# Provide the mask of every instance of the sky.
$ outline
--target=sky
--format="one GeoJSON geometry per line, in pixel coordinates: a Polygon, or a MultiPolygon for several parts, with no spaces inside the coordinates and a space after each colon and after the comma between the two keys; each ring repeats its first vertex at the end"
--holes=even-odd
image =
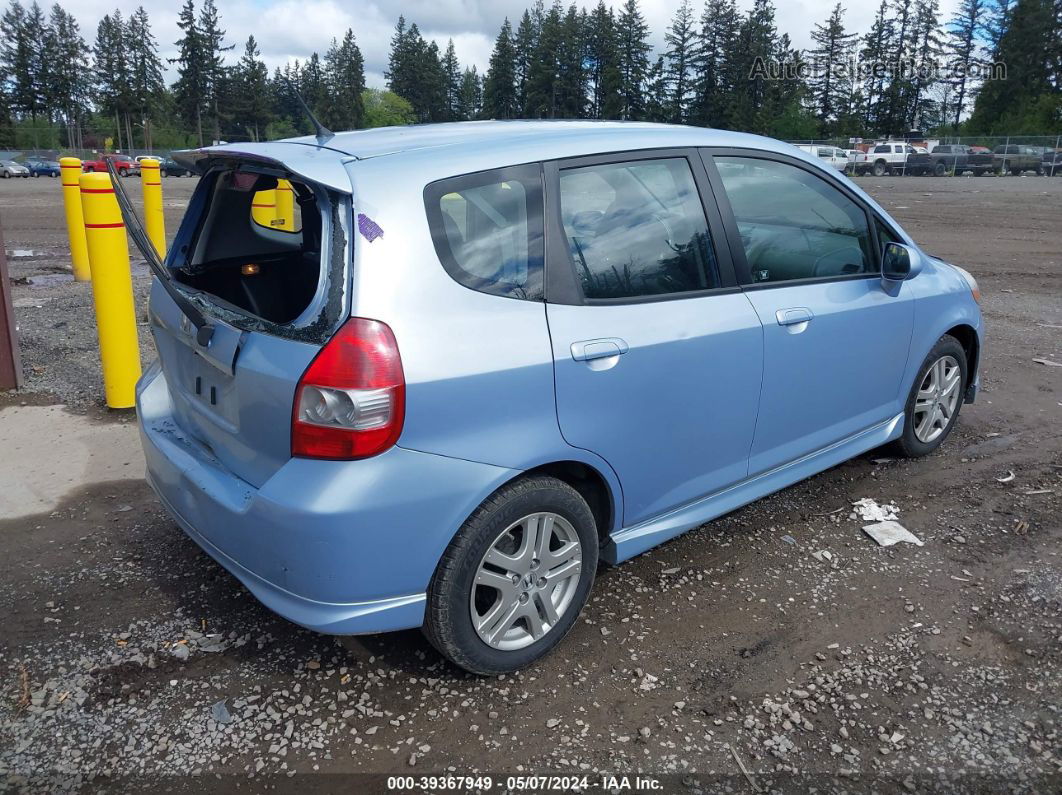
{"type": "MultiPolygon", "coordinates": [[[[229,43],[237,45],[229,55],[230,62],[237,60],[249,35],[254,34],[269,70],[296,59],[305,61],[314,50],[323,55],[333,37],[340,38],[348,27],[353,30],[366,62],[366,80],[369,87],[383,88],[390,41],[399,13],[409,22],[416,22],[425,38],[437,40],[442,50],[451,37],[462,66],[475,64],[481,74],[486,70],[493,43],[506,15],[515,28],[523,11],[535,0],[346,0],[216,0],[229,43]]],[[[174,57],[179,33],[176,23],[180,0],[63,0],[62,6],[77,17],[84,37],[91,47],[100,17],[118,8],[127,17],[139,4],[147,8],[162,57],[174,57]]],[[[796,47],[809,48],[812,26],[827,19],[837,0],[776,0],[776,21],[780,32],[788,33],[796,47]]],[[[681,0],[642,0],[639,4],[650,27],[652,44],[662,50],[664,32],[681,0]]],[[[871,25],[877,4],[871,0],[849,2],[845,18],[847,30],[865,33],[871,25]]],[[[950,19],[959,0],[941,0],[941,20],[950,19]]],[[[753,0],[737,0],[740,9],[750,8],[753,0]]],[[[167,83],[176,79],[172,65],[166,73],[167,83]]],[[[592,7],[598,0],[582,0],[578,5],[592,7]]],[[[624,0],[612,0],[611,4],[617,11],[624,0]]],[[[697,17],[703,3],[693,0],[697,17]]],[[[50,0],[38,0],[42,6],[51,6],[50,0]]]]}

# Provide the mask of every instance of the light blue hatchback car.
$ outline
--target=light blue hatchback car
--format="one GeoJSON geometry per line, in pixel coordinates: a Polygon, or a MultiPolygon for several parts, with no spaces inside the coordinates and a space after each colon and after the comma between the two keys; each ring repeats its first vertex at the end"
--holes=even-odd
{"type": "Polygon", "coordinates": [[[970,274],[924,253],[879,206],[848,179],[789,145],[757,136],[679,126],[582,122],[478,122],[383,129],[198,150],[177,157],[202,176],[150,300],[150,321],[159,356],[138,387],[138,407],[150,483],[183,529],[273,611],[312,630],[345,635],[421,627],[440,653],[468,671],[492,675],[525,667],[562,641],[587,600],[599,562],[617,564],[708,520],[887,442],[911,457],[933,452],[953,429],[962,403],[975,399],[982,334],[978,287],[970,274]]]}

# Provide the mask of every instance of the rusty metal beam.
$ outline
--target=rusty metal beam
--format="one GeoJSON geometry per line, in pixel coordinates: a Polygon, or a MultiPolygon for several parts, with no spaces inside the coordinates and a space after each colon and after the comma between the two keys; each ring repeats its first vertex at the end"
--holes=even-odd
{"type": "Polygon", "coordinates": [[[0,390],[16,389],[22,387],[22,373],[16,323],[12,304],[11,289],[2,229],[2,224],[0,224],[0,390]]]}

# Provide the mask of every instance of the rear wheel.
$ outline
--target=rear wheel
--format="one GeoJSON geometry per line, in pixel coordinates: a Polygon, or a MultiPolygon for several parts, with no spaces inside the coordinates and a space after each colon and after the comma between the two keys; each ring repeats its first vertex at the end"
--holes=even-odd
{"type": "Polygon", "coordinates": [[[934,451],[948,436],[956,423],[961,407],[968,379],[966,354],[961,344],[951,335],[941,337],[925,359],[912,387],[905,409],[903,434],[897,442],[900,452],[909,457],[921,457],[934,451]]]}
{"type": "Polygon", "coordinates": [[[435,648],[456,665],[476,674],[493,675],[514,671],[527,666],[552,650],[572,627],[586,601],[595,576],[598,559],[598,537],[594,517],[585,501],[571,486],[553,477],[535,476],[509,484],[494,494],[467,520],[442,557],[429,587],[424,633],[435,648]]]}
{"type": "Polygon", "coordinates": [[[872,172],[875,177],[879,177],[883,176],[888,172],[888,168],[884,162],[878,161],[873,165],[872,172]]]}
{"type": "Polygon", "coordinates": [[[944,176],[947,172],[947,168],[942,162],[938,162],[934,167],[933,172],[935,176],[940,177],[944,176]]]}
{"type": "Polygon", "coordinates": [[[123,177],[123,178],[128,176],[129,172],[127,168],[120,168],[118,171],[119,176],[123,177]]]}

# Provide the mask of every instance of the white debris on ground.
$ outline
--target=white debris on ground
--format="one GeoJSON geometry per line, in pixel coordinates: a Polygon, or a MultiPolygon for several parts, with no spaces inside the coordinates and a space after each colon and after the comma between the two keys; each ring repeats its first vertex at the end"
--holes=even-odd
{"type": "Polygon", "coordinates": [[[898,519],[899,509],[896,505],[891,503],[879,504],[872,498],[863,498],[853,503],[853,511],[850,515],[850,519],[868,522],[877,522],[894,521],[898,519]]]}
{"type": "Polygon", "coordinates": [[[920,546],[924,545],[920,539],[896,521],[884,521],[864,526],[862,530],[880,546],[887,547],[901,542],[910,543],[920,546]]]}

